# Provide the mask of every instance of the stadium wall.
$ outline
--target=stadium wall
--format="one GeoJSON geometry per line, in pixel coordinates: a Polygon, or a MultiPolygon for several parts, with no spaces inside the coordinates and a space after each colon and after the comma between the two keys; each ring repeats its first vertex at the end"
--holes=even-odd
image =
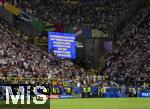
{"type": "Polygon", "coordinates": [[[106,53],[104,49],[104,43],[106,39],[107,38],[93,38],[95,39],[86,40],[85,56],[86,60],[85,58],[86,62],[86,69],[95,68],[97,68],[99,65],[99,61],[102,56],[106,53]]]}

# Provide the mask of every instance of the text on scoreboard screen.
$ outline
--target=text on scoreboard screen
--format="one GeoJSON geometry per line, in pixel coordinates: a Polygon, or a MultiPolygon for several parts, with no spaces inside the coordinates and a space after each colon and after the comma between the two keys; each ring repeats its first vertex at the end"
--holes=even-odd
{"type": "Polygon", "coordinates": [[[50,53],[52,49],[54,53],[54,54],[60,58],[68,58],[75,59],[76,57],[76,35],[74,34],[65,33],[55,32],[49,32],[48,35],[48,52],[50,53]]]}

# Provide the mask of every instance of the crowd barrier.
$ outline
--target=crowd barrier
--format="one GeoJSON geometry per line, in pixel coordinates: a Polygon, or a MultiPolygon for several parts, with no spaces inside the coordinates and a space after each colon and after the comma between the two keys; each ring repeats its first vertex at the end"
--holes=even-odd
{"type": "MultiPolygon", "coordinates": [[[[48,89],[45,93],[49,99],[65,99],[80,98],[93,98],[97,97],[110,98],[115,98],[128,97],[128,95],[130,94],[128,93],[123,92],[118,88],[112,88],[108,87],[105,92],[104,92],[100,94],[96,92],[95,94],[92,90],[89,96],[88,93],[89,92],[83,93],[81,89],[80,91],[75,93],[76,92],[74,92],[70,94],[63,93],[61,94],[50,94],[51,91],[49,86],[46,86],[46,89],[48,89]]],[[[133,97],[150,98],[150,88],[146,88],[143,90],[137,91],[137,95],[136,93],[133,97]]],[[[2,87],[1,85],[0,92],[0,99],[4,99],[5,93],[4,86],[2,87]]],[[[133,96],[129,96],[130,97],[131,97],[133,96]]],[[[32,88],[31,89],[32,91],[32,88]]]]}
{"type": "Polygon", "coordinates": [[[146,98],[150,98],[150,88],[147,88],[145,89],[141,91],[140,90],[139,97],[146,98]]]}
{"type": "Polygon", "coordinates": [[[51,95],[50,94],[49,99],[65,99],[74,98],[74,96],[70,95],[51,95]]]}

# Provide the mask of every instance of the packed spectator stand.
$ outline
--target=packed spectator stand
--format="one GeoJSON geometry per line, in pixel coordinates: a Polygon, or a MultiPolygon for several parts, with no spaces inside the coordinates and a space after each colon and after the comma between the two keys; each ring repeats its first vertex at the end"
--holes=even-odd
{"type": "Polygon", "coordinates": [[[51,79],[52,77],[53,76],[57,78],[58,77],[55,75],[59,74],[58,76],[62,76],[67,78],[69,77],[70,78],[78,72],[83,72],[82,69],[75,69],[75,68],[72,62],[68,61],[61,61],[56,57],[51,54],[49,54],[37,47],[37,46],[29,44],[26,43],[25,40],[21,39],[22,35],[18,32],[19,33],[13,33],[13,32],[9,30],[9,27],[6,22],[1,19],[0,24],[0,43],[0,54],[1,60],[0,58],[1,72],[1,77],[15,77],[36,78],[47,78],[51,79]]]}
{"type": "Polygon", "coordinates": [[[150,24],[149,26],[150,18],[150,13],[149,6],[148,8],[144,8],[140,10],[136,16],[130,21],[128,23],[123,29],[117,36],[118,39],[117,40],[114,46],[114,47],[113,51],[106,56],[106,65],[104,69],[103,69],[105,73],[106,70],[106,74],[110,75],[110,79],[122,84],[126,83],[127,84],[136,84],[137,82],[142,83],[145,81],[150,82],[149,80],[150,74],[149,64],[150,56],[150,46],[149,42],[150,38],[150,24]]]}
{"type": "Polygon", "coordinates": [[[114,23],[118,21],[120,17],[123,17],[126,13],[129,7],[130,7],[135,4],[133,3],[136,1],[132,0],[92,0],[86,1],[88,0],[78,0],[80,1],[79,4],[75,5],[69,5],[63,4],[61,0],[56,0],[58,1],[52,0],[36,0],[36,2],[33,0],[29,0],[31,1],[23,1],[18,4],[18,6],[24,7],[21,9],[23,9],[32,15],[42,20],[46,21],[50,23],[57,23],[59,22],[63,24],[64,25],[88,25],[92,27],[96,28],[106,33],[107,33],[108,29],[114,25],[114,23]]]}
{"type": "MultiPolygon", "coordinates": [[[[94,93],[97,97],[99,92],[99,88],[103,88],[105,86],[113,86],[118,87],[117,83],[120,85],[137,86],[141,87],[145,82],[149,84],[150,72],[150,32],[150,10],[148,6],[144,8],[140,9],[136,16],[133,16],[133,19],[128,22],[123,28],[121,32],[116,35],[117,41],[115,42],[113,50],[105,56],[106,64],[104,68],[100,71],[97,71],[97,74],[91,74],[90,76],[88,72],[81,68],[76,68],[74,64],[67,60],[60,60],[52,54],[49,54],[32,44],[29,44],[22,39],[23,35],[18,32],[12,32],[9,27],[9,26],[4,20],[0,19],[0,77],[1,82],[11,83],[12,81],[21,82],[31,83],[40,82],[44,80],[46,81],[44,82],[50,84],[51,89],[57,89],[51,94],[57,94],[68,93],[68,88],[72,88],[70,94],[74,93],[78,94],[78,93],[82,92],[82,89],[75,89],[79,87],[83,88],[87,87],[96,87],[94,93]]],[[[114,0],[111,2],[108,0],[108,2],[103,2],[99,0],[94,0],[87,2],[83,0],[77,5],[73,6],[67,5],[62,4],[60,0],[37,0],[35,1],[32,0],[28,1],[23,1],[18,3],[18,6],[23,9],[28,13],[40,19],[51,23],[55,23],[60,22],[64,25],[89,25],[105,32],[118,20],[118,18],[122,16],[126,13],[129,6],[134,4],[134,0],[114,0]]]]}

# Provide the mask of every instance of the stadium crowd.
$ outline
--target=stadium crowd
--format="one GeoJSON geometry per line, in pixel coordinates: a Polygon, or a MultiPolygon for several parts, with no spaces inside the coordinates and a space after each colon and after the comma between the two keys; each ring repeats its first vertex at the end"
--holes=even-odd
{"type": "MultiPolygon", "coordinates": [[[[71,77],[75,76],[85,72],[83,71],[85,70],[78,68],[79,69],[75,68],[75,67],[72,62],[68,60],[61,61],[53,55],[51,54],[46,53],[46,51],[40,49],[36,46],[31,44],[27,44],[23,39],[20,38],[22,37],[20,33],[15,33],[9,30],[9,27],[6,22],[1,19],[0,22],[0,67],[0,72],[1,78],[4,77],[14,77],[36,78],[46,78],[50,79],[60,77],[73,78],[71,77]]],[[[4,80],[8,80],[6,79],[4,78],[4,80]]],[[[13,79],[11,78],[11,82],[13,79]]]]}
{"type": "Polygon", "coordinates": [[[24,40],[21,38],[24,37],[22,33],[16,32],[12,32],[10,29],[8,24],[2,19],[0,19],[0,72],[0,84],[49,84],[51,89],[51,94],[58,94],[66,93],[71,94],[74,92],[75,94],[79,94],[79,96],[81,96],[82,88],[83,86],[85,92],[83,93],[86,93],[86,89],[85,89],[88,85],[90,87],[89,91],[91,91],[92,84],[95,90],[95,96],[97,95],[98,87],[99,85],[104,86],[106,83],[107,76],[105,75],[88,75],[86,71],[84,69],[76,67],[73,63],[68,60],[60,60],[52,54],[49,54],[43,50],[32,44],[29,44],[24,40]],[[70,92],[67,91],[70,89],[70,92]],[[56,89],[60,89],[59,91],[56,89]]]}
{"type": "MultiPolygon", "coordinates": [[[[89,76],[88,72],[81,68],[77,68],[71,61],[67,60],[60,60],[52,54],[49,54],[32,44],[29,44],[22,39],[23,34],[16,32],[12,32],[9,27],[9,26],[4,20],[0,19],[0,77],[1,83],[33,83],[40,82],[50,84],[51,94],[75,94],[80,96],[82,92],[82,97],[88,96],[89,97],[93,94],[92,96],[104,96],[99,93],[106,92],[105,87],[118,87],[118,84],[123,85],[129,85],[130,88],[133,88],[131,91],[135,94],[135,90],[139,90],[134,88],[130,85],[137,85],[142,86],[145,81],[149,83],[150,73],[150,44],[149,46],[150,38],[150,8],[142,8],[133,19],[129,21],[127,25],[123,28],[121,32],[117,34],[117,40],[112,51],[105,56],[106,64],[102,71],[99,71],[97,75],[93,74],[89,76]]],[[[65,25],[81,25],[88,24],[106,32],[110,26],[126,13],[130,3],[131,7],[133,0],[114,0],[111,2],[103,2],[98,0],[94,0],[90,2],[86,2],[83,0],[76,6],[63,5],[60,0],[35,0],[37,1],[30,0],[29,2],[21,0],[18,5],[32,15],[48,22],[53,23],[61,22],[65,25]]],[[[122,90],[126,90],[124,86],[122,90]]]]}
{"type": "Polygon", "coordinates": [[[100,30],[106,33],[109,28],[113,26],[113,24],[117,22],[119,18],[124,16],[127,12],[128,8],[134,5],[135,0],[94,0],[90,1],[84,0],[78,0],[80,1],[78,5],[69,5],[63,4],[61,0],[35,0],[37,1],[32,0],[28,1],[24,0],[20,0],[20,1],[18,4],[20,7],[32,15],[42,20],[46,21],[50,23],[54,23],[54,24],[58,22],[63,24],[66,25],[74,25],[72,26],[81,25],[90,25],[91,27],[95,27],[100,30]]]}
{"type": "Polygon", "coordinates": [[[128,23],[123,29],[117,36],[117,40],[115,44],[114,43],[114,48],[111,53],[110,53],[105,57],[107,61],[106,60],[106,65],[102,72],[105,73],[110,76],[110,80],[112,80],[122,84],[126,83],[127,84],[134,84],[137,82],[142,83],[145,81],[149,83],[150,82],[149,78],[150,78],[150,35],[150,9],[148,8],[142,8],[137,14],[137,15],[133,17],[133,19],[128,22],[128,23]]]}

